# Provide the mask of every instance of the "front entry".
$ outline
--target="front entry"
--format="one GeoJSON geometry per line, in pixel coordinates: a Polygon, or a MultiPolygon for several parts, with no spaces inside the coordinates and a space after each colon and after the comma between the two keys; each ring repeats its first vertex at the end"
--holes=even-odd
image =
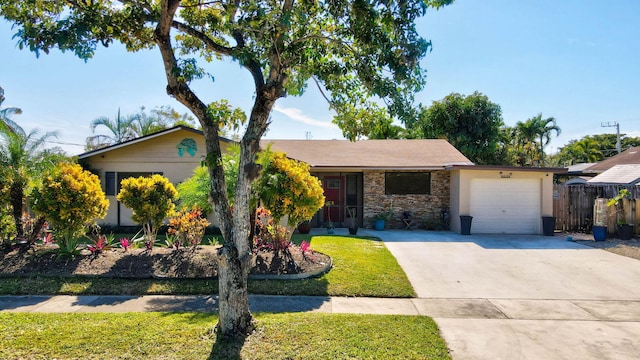
{"type": "Polygon", "coordinates": [[[323,180],[323,185],[325,197],[325,206],[323,212],[323,218],[325,223],[330,221],[334,223],[334,226],[340,224],[343,220],[343,208],[342,204],[343,194],[343,178],[340,176],[326,176],[323,180]]]}
{"type": "Polygon", "coordinates": [[[314,216],[313,226],[326,226],[327,222],[331,221],[335,227],[347,227],[351,226],[352,222],[357,226],[362,226],[362,210],[363,200],[362,173],[342,173],[320,174],[316,173],[312,174],[321,180],[325,197],[325,206],[314,216]],[[355,218],[351,219],[348,209],[350,209],[355,218]]]}

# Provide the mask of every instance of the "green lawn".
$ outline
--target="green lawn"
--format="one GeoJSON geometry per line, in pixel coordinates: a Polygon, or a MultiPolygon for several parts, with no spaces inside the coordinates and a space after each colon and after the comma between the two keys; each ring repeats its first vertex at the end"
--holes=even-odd
{"type": "Polygon", "coordinates": [[[404,272],[381,240],[353,237],[294,235],[293,241],[298,244],[303,240],[309,241],[313,250],[330,255],[333,260],[333,269],[322,277],[293,282],[289,281],[250,281],[249,286],[250,292],[258,294],[295,295],[365,296],[378,297],[414,297],[415,293],[404,272]]]}
{"type": "Polygon", "coordinates": [[[440,336],[436,324],[429,317],[302,313],[272,314],[256,314],[257,330],[241,343],[217,342],[211,330],[216,320],[216,315],[199,313],[131,313],[119,314],[97,313],[68,314],[0,313],[0,358],[57,359],[81,358],[102,359],[271,359],[450,359],[447,346],[440,336]]]}
{"type": "MultiPolygon", "coordinates": [[[[415,294],[406,276],[392,255],[380,240],[354,237],[294,235],[293,241],[299,243],[303,240],[309,241],[314,250],[328,254],[332,257],[334,266],[332,270],[318,278],[299,280],[250,280],[248,285],[250,293],[257,294],[337,296],[400,297],[414,297],[415,294]]],[[[75,277],[70,278],[52,277],[9,277],[0,279],[0,295],[39,295],[62,294],[92,295],[109,294],[113,295],[172,294],[217,294],[217,280],[211,279],[187,280],[166,280],[146,279],[142,280],[75,277]]]]}

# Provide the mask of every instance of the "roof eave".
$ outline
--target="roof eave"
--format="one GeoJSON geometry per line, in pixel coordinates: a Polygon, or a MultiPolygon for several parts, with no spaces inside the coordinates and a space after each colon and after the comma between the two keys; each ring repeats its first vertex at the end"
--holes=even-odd
{"type": "Polygon", "coordinates": [[[512,166],[490,165],[473,165],[456,164],[447,166],[447,170],[488,170],[511,171],[536,172],[550,172],[556,174],[560,174],[565,173],[569,170],[567,168],[545,167],[524,167],[512,166]]]}
{"type": "MultiPolygon", "coordinates": [[[[192,132],[203,135],[203,131],[180,125],[174,127],[158,131],[158,132],[147,135],[120,143],[111,145],[98,149],[89,151],[78,155],[78,159],[83,159],[87,158],[131,145],[165,135],[181,130],[184,130],[192,132]]],[[[233,140],[225,139],[227,138],[220,137],[222,142],[234,142],[233,140]]]]}
{"type": "Polygon", "coordinates": [[[311,165],[311,171],[320,172],[351,172],[374,171],[430,171],[445,170],[445,166],[396,166],[383,167],[379,166],[315,166],[311,165]]]}

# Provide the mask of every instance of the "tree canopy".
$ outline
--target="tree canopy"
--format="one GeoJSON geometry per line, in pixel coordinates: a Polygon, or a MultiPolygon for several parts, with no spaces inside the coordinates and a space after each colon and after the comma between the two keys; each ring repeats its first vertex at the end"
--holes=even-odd
{"type": "Polygon", "coordinates": [[[551,117],[543,119],[541,114],[537,115],[523,122],[518,122],[515,127],[512,136],[515,148],[518,153],[517,159],[517,165],[541,166],[545,166],[544,153],[544,147],[550,143],[552,132],[555,132],[556,136],[560,134],[561,130],[557,124],[555,118],[551,117]]]}
{"type": "Polygon", "coordinates": [[[1,107],[5,100],[4,89],[0,86],[0,129],[5,129],[10,130],[18,125],[10,118],[14,115],[21,114],[22,110],[16,107],[11,107],[3,108],[1,107]]]}
{"type": "Polygon", "coordinates": [[[476,91],[472,94],[467,96],[456,93],[450,94],[440,101],[434,101],[430,107],[422,109],[420,117],[417,121],[408,124],[410,130],[414,131],[420,138],[443,138],[447,140],[473,162],[479,164],[496,164],[502,161],[495,155],[499,153],[500,129],[503,125],[501,109],[499,105],[491,102],[488,97],[476,91]]]}
{"type": "Polygon", "coordinates": [[[431,48],[431,44],[416,32],[415,21],[428,10],[448,4],[453,0],[373,1],[263,1],[144,0],[136,1],[26,1],[0,0],[0,14],[15,25],[18,45],[34,51],[47,53],[54,48],[72,52],[84,59],[92,58],[97,46],[119,41],[132,51],[155,47],[159,49],[167,81],[166,92],[189,109],[200,122],[205,136],[207,155],[206,161],[212,182],[210,195],[225,243],[219,254],[219,333],[224,336],[238,336],[250,330],[253,322],[248,306],[246,279],[249,270],[250,188],[259,171],[255,162],[260,140],[268,127],[271,110],[279,98],[303,93],[309,80],[317,81],[338,113],[346,105],[360,106],[373,98],[386,104],[391,116],[407,122],[413,115],[412,106],[413,94],[424,86],[426,75],[419,62],[431,48]],[[255,88],[246,90],[254,102],[242,140],[235,202],[232,210],[226,192],[224,172],[221,162],[220,130],[226,125],[191,88],[191,81],[210,78],[203,62],[213,62],[223,58],[231,58],[252,75],[255,88]]]}
{"type": "MultiPolygon", "coordinates": [[[[599,134],[595,135],[587,135],[579,139],[574,139],[570,141],[565,145],[561,147],[559,152],[553,156],[553,162],[558,165],[565,166],[581,163],[597,162],[612,156],[617,155],[616,146],[617,134],[599,134]]],[[[640,137],[631,137],[621,133],[621,147],[623,151],[631,147],[640,146],[640,137]]]]}
{"type": "MultiPolygon", "coordinates": [[[[8,199],[15,225],[16,237],[24,237],[23,221],[25,198],[33,187],[37,186],[42,180],[43,174],[55,167],[55,165],[66,158],[59,149],[45,149],[46,142],[52,138],[58,137],[56,132],[41,133],[37,128],[27,132],[21,126],[6,117],[0,124],[0,190],[7,189],[9,194],[8,199]]],[[[21,112],[13,111],[13,115],[21,112]]]]}

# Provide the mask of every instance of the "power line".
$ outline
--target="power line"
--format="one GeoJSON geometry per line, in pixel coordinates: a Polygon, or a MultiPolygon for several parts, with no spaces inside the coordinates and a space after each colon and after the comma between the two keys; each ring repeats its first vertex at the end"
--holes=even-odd
{"type": "Polygon", "coordinates": [[[616,127],[617,136],[616,149],[619,155],[620,152],[621,153],[620,131],[619,123],[617,122],[608,122],[606,123],[602,122],[601,125],[601,127],[616,127]]]}

